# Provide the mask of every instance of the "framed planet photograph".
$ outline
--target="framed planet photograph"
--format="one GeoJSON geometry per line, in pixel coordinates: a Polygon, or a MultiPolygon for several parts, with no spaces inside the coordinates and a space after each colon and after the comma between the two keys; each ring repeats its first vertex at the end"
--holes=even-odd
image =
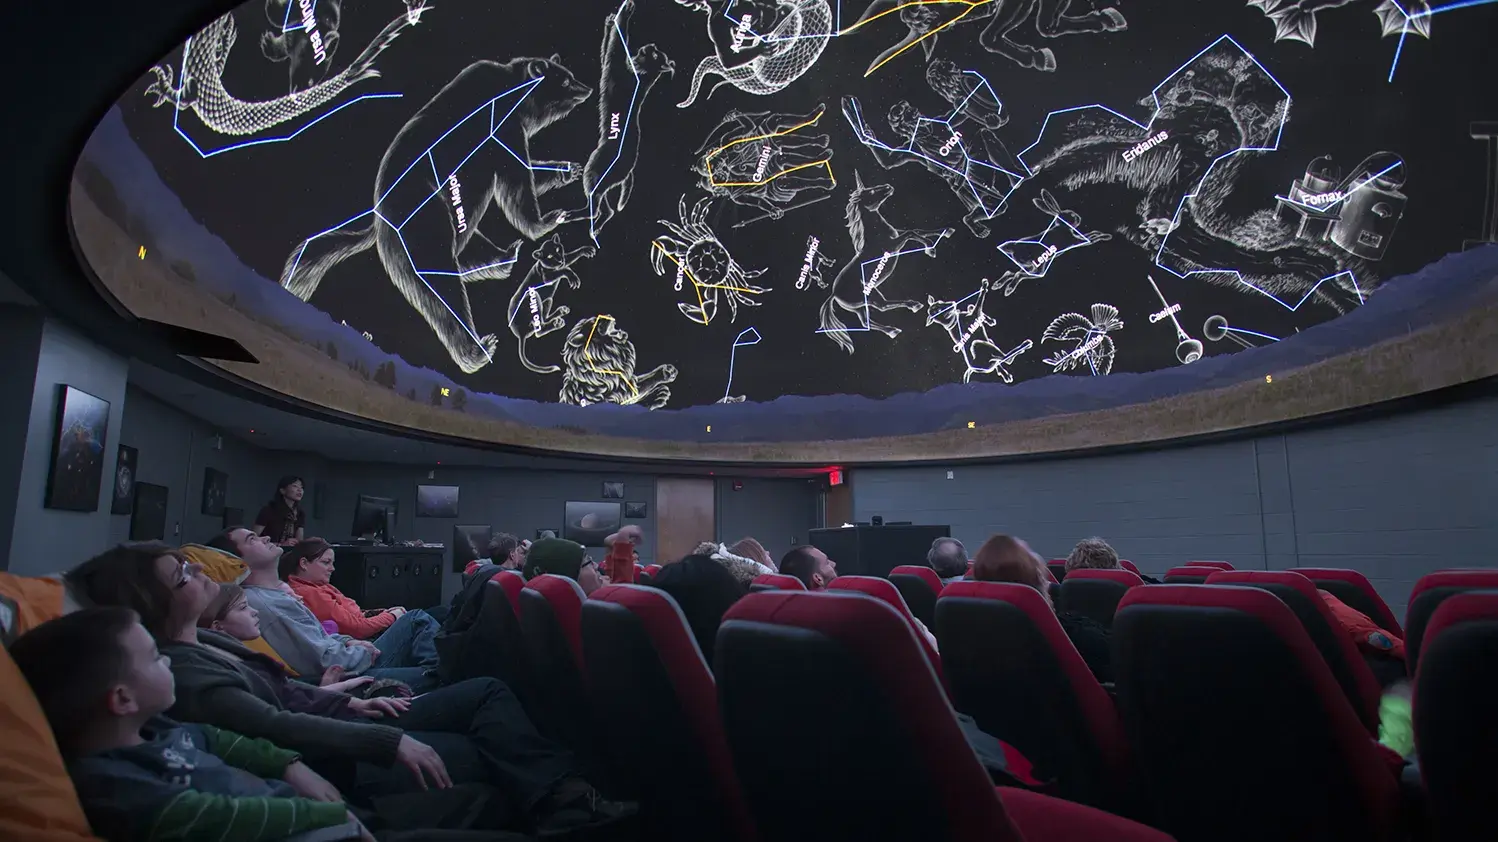
{"type": "Polygon", "coordinates": [[[618,502],[570,501],[565,504],[564,538],[589,547],[604,547],[604,538],[621,528],[621,506],[618,502]]]}
{"type": "Polygon", "coordinates": [[[130,515],[133,510],[135,485],[138,467],[138,449],[121,444],[118,449],[111,507],[111,514],[120,515],[130,515]]]}
{"type": "Polygon", "coordinates": [[[45,499],[46,508],[88,512],[96,511],[99,504],[110,406],[109,402],[73,387],[61,385],[51,465],[45,499]]]}

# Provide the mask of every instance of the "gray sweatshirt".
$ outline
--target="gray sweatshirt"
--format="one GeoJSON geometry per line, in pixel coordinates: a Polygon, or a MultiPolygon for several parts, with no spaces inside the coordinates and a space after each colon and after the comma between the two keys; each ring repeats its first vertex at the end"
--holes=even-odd
{"type": "Polygon", "coordinates": [[[246,600],[259,614],[259,624],[263,639],[300,675],[314,682],[326,669],[336,665],[344,667],[349,675],[357,674],[371,667],[372,653],[365,647],[353,645],[348,637],[341,635],[329,635],[320,622],[297,596],[278,589],[244,585],[246,600]]]}

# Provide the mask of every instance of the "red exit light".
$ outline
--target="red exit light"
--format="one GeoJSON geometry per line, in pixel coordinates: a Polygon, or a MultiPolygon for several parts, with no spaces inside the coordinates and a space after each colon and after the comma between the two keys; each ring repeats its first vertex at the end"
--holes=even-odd
{"type": "Polygon", "coordinates": [[[838,468],[834,468],[829,470],[828,476],[829,486],[838,486],[843,484],[844,478],[842,470],[838,468]]]}

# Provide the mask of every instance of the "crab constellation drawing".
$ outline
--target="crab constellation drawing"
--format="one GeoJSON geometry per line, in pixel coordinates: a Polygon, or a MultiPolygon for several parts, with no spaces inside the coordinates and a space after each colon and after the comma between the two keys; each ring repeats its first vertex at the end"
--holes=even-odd
{"type": "Polygon", "coordinates": [[[730,310],[730,322],[737,319],[739,306],[760,306],[756,297],[770,291],[767,287],[755,286],[748,281],[765,273],[766,269],[746,270],[725,247],[706,221],[711,205],[711,196],[700,199],[689,213],[684,195],[679,201],[679,221],[657,220],[670,232],[651,241],[650,264],[658,277],[666,273],[668,260],[675,266],[674,289],[680,292],[686,283],[691,284],[697,302],[678,302],[678,309],[692,321],[708,326],[717,314],[720,297],[726,300],[730,310]]]}
{"type": "Polygon", "coordinates": [[[1042,343],[1049,341],[1074,343],[1071,348],[1057,351],[1043,360],[1056,373],[1065,372],[1086,364],[1094,377],[1111,373],[1117,348],[1110,334],[1124,326],[1117,308],[1109,304],[1097,303],[1091,306],[1089,315],[1071,312],[1060,315],[1049,324],[1042,335],[1042,343]]]}
{"type": "Polygon", "coordinates": [[[1033,341],[1026,339],[1012,350],[1004,351],[988,336],[988,328],[998,325],[996,320],[983,310],[988,288],[985,283],[979,289],[956,301],[938,300],[928,294],[926,326],[941,326],[952,341],[952,351],[960,355],[965,365],[962,381],[967,384],[975,374],[994,374],[1007,384],[1013,382],[1013,375],[1009,368],[1019,356],[1033,347],[1033,341]]]}

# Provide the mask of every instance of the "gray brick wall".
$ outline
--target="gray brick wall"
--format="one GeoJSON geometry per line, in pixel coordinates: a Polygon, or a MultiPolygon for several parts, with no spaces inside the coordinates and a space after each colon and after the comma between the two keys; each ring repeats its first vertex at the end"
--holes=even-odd
{"type": "Polygon", "coordinates": [[[1498,397],[1284,434],[1150,452],[986,466],[859,469],[852,474],[855,517],[948,524],[972,552],[991,533],[1004,531],[1024,537],[1045,557],[1063,557],[1076,540],[1097,534],[1146,571],[1156,573],[1193,559],[1227,560],[1244,569],[1281,569],[1298,566],[1346,567],[1362,571],[1401,618],[1414,582],[1425,573],[1442,568],[1498,565],[1498,553],[1488,550],[1498,542],[1498,397]]]}

